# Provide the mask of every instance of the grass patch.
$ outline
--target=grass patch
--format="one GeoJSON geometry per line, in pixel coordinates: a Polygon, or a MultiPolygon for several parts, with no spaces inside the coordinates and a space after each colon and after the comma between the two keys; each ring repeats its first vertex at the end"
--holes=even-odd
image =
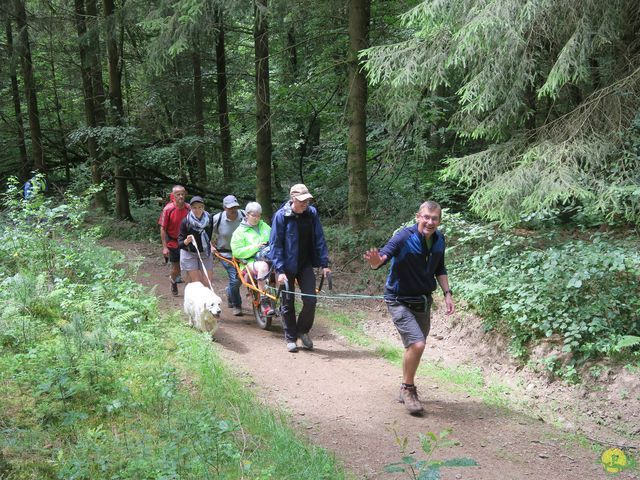
{"type": "Polygon", "coordinates": [[[352,344],[367,348],[372,346],[372,341],[363,333],[361,329],[353,328],[345,326],[337,325],[333,328],[337,333],[344,337],[352,344]]]}
{"type": "Polygon", "coordinates": [[[404,349],[397,346],[392,345],[391,343],[382,341],[378,341],[375,348],[376,353],[387,360],[393,363],[401,366],[403,357],[404,349]]]}
{"type": "Polygon", "coordinates": [[[417,373],[440,381],[441,385],[445,385],[450,391],[459,392],[464,392],[475,397],[481,398],[483,402],[489,405],[501,407],[507,407],[513,402],[509,397],[513,390],[502,384],[495,382],[488,382],[479,368],[461,365],[453,367],[446,366],[439,362],[435,363],[429,362],[422,362],[417,373]]]}
{"type": "MultiPolygon", "coordinates": [[[[151,319],[142,333],[119,358],[100,358],[101,370],[93,373],[96,378],[90,390],[102,391],[102,395],[92,396],[80,377],[75,385],[65,385],[61,371],[71,367],[57,355],[61,352],[51,345],[44,348],[34,345],[28,361],[5,350],[0,356],[2,393],[0,399],[6,413],[0,418],[3,426],[2,447],[5,473],[11,473],[16,478],[142,478],[309,478],[324,479],[345,478],[345,474],[333,456],[323,449],[308,444],[289,426],[287,417],[260,404],[251,391],[224,366],[208,336],[188,329],[175,314],[166,318],[151,319]]],[[[92,360],[78,358],[77,366],[87,370],[92,360]]]]}
{"type": "Polygon", "coordinates": [[[326,308],[318,308],[318,314],[328,319],[331,323],[333,330],[340,335],[344,337],[352,344],[367,348],[370,348],[373,344],[372,339],[367,336],[364,331],[362,321],[364,315],[358,312],[346,314],[341,312],[337,312],[326,308]]]}

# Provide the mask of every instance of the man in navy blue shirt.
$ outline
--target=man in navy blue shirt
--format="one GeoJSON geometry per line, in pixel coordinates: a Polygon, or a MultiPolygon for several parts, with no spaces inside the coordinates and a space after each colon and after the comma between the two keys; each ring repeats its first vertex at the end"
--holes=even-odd
{"type": "Polygon", "coordinates": [[[432,293],[439,284],[445,295],[446,314],[452,314],[455,310],[444,261],[445,245],[444,235],[437,229],[441,220],[441,207],[437,202],[427,201],[422,204],[416,216],[416,224],[402,229],[395,234],[382,249],[373,248],[364,253],[364,258],[375,270],[391,260],[391,268],[385,285],[384,298],[394,323],[402,339],[405,349],[403,360],[403,382],[400,389],[399,401],[404,404],[411,414],[418,415],[422,413],[423,408],[417,394],[415,378],[430,328],[430,310],[432,302],[432,293]]]}
{"type": "Polygon", "coordinates": [[[297,184],[290,188],[290,201],[285,202],[272,218],[272,227],[270,239],[270,256],[279,284],[287,282],[293,292],[296,280],[302,294],[302,308],[296,320],[293,295],[288,295],[282,304],[283,327],[288,351],[294,353],[298,351],[297,340],[301,340],[303,348],[309,350],[313,349],[313,343],[309,334],[314,322],[316,304],[314,267],[321,267],[325,277],[330,273],[328,251],[318,212],[310,203],[313,198],[305,184],[297,184]]]}

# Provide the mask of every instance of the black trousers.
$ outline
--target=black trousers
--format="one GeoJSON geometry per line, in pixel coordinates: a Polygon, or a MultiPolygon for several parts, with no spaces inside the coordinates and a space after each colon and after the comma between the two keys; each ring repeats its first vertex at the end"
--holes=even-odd
{"type": "MultiPolygon", "coordinates": [[[[299,335],[309,332],[313,325],[315,317],[315,311],[317,300],[315,296],[302,296],[302,300],[303,306],[296,320],[295,308],[294,304],[295,296],[290,293],[282,303],[282,309],[283,323],[285,338],[286,342],[295,342],[299,335]]],[[[315,295],[315,274],[312,266],[308,265],[295,274],[286,273],[290,291],[294,291],[295,287],[295,281],[297,280],[300,290],[304,294],[315,295]]]]}

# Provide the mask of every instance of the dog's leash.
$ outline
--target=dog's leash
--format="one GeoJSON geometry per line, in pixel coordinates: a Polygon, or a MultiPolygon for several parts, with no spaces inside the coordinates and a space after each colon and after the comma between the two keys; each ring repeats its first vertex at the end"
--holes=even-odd
{"type": "Polygon", "coordinates": [[[193,246],[195,247],[199,260],[201,267],[209,284],[209,287],[213,293],[214,290],[210,279],[207,272],[200,254],[197,244],[193,235],[188,235],[191,237],[193,246]]]}

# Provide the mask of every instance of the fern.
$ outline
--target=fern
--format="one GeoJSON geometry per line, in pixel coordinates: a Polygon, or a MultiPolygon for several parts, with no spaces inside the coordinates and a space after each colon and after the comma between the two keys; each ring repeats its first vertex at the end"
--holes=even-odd
{"type": "Polygon", "coordinates": [[[623,349],[638,346],[640,345],[640,336],[628,335],[623,335],[618,341],[614,348],[615,351],[622,351],[623,349]]]}

